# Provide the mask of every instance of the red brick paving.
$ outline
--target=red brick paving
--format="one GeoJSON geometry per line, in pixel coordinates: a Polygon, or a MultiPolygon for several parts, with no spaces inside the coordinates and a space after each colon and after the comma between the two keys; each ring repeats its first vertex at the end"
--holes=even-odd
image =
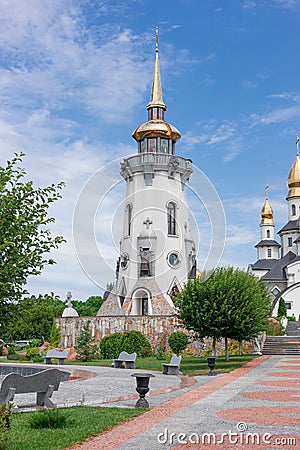
{"type": "Polygon", "coordinates": [[[182,394],[173,399],[159,405],[139,416],[117,426],[112,429],[105,432],[94,438],[88,439],[85,443],[73,446],[72,449],[89,450],[112,450],[145,432],[172,415],[227,385],[233,381],[246,374],[271,357],[268,355],[264,355],[250,361],[245,365],[229,373],[225,374],[221,377],[212,380],[206,384],[193,388],[189,391],[182,394]]]}
{"type": "Polygon", "coordinates": [[[286,379],[282,380],[274,380],[258,382],[257,384],[266,386],[275,387],[279,387],[300,388],[300,380],[295,380],[286,379]]]}
{"type": "Polygon", "coordinates": [[[284,366],[286,365],[280,365],[274,367],[277,369],[285,369],[296,370],[300,370],[300,365],[297,365],[293,364],[295,365],[290,365],[284,366]]]}
{"type": "Polygon", "coordinates": [[[257,407],[241,408],[236,408],[232,409],[224,410],[217,412],[217,416],[238,422],[242,421],[247,423],[266,424],[272,424],[288,426],[300,426],[300,406],[261,406],[257,407]]]}
{"type": "Polygon", "coordinates": [[[299,402],[300,400],[300,391],[298,390],[268,390],[270,391],[249,392],[243,393],[242,396],[245,397],[260,400],[272,401],[277,402],[299,402]]]}
{"type": "Polygon", "coordinates": [[[293,378],[299,378],[300,380],[300,371],[298,372],[283,372],[279,371],[274,373],[269,373],[268,376],[273,377],[293,378]]]}

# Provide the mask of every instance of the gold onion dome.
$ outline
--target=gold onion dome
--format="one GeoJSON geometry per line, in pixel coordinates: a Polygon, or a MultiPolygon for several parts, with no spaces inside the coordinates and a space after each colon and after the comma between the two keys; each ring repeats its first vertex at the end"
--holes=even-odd
{"type": "Polygon", "coordinates": [[[268,190],[269,186],[267,184],[266,189],[266,197],[261,213],[261,221],[260,225],[274,225],[273,215],[273,211],[268,199],[268,190]]]}
{"type": "Polygon", "coordinates": [[[160,68],[158,52],[158,28],[156,28],[156,51],[152,87],[150,101],[146,107],[148,111],[148,121],[139,126],[134,132],[132,136],[137,142],[147,137],[168,137],[175,141],[179,140],[181,136],[176,127],[168,123],[164,119],[164,112],[167,108],[163,100],[162,88],[161,83],[160,68]],[[156,111],[160,110],[160,117],[157,117],[156,111]],[[151,111],[155,111],[155,113],[151,115],[151,111]]]}
{"type": "Polygon", "coordinates": [[[300,164],[298,148],[298,146],[299,138],[297,134],[296,139],[296,158],[292,165],[291,169],[290,170],[287,183],[288,185],[288,192],[287,199],[294,197],[300,197],[300,164]]]}

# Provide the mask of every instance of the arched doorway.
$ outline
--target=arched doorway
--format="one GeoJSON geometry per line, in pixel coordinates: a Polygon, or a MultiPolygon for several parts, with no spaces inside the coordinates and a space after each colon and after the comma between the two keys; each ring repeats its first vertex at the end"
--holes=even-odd
{"type": "Polygon", "coordinates": [[[133,292],[132,297],[132,304],[131,315],[140,315],[147,316],[152,314],[151,300],[151,296],[149,290],[139,288],[133,292]]]}

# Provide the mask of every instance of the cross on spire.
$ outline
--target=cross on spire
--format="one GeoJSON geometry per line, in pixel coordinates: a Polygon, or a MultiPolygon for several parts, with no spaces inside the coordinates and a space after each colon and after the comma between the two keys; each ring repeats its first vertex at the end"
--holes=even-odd
{"type": "Polygon", "coordinates": [[[299,156],[299,152],[298,145],[300,138],[299,139],[299,135],[297,132],[296,137],[296,156],[299,156]]]}
{"type": "Polygon", "coordinates": [[[159,44],[158,37],[158,25],[156,28],[156,53],[158,53],[158,42],[159,44]]]}
{"type": "Polygon", "coordinates": [[[71,299],[72,301],[72,295],[70,291],[68,292],[67,293],[66,298],[67,302],[67,306],[70,308],[72,308],[72,304],[71,299]]]}
{"type": "Polygon", "coordinates": [[[265,187],[266,193],[266,198],[268,201],[268,194],[269,186],[267,182],[265,187]]]}
{"type": "Polygon", "coordinates": [[[148,216],[145,221],[144,220],[143,224],[146,225],[146,229],[148,230],[150,226],[152,223],[152,222],[148,216]]]}

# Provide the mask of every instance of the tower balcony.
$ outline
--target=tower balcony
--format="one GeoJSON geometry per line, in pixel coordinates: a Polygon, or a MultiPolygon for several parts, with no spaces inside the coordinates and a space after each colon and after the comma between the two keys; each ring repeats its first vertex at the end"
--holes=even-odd
{"type": "Polygon", "coordinates": [[[181,182],[184,183],[188,180],[192,172],[192,161],[178,156],[160,153],[142,153],[125,159],[121,164],[121,174],[126,181],[132,181],[134,173],[144,173],[145,180],[150,177],[152,178],[155,176],[155,172],[166,172],[169,178],[174,178],[175,174],[179,173],[181,178],[181,182]]]}

